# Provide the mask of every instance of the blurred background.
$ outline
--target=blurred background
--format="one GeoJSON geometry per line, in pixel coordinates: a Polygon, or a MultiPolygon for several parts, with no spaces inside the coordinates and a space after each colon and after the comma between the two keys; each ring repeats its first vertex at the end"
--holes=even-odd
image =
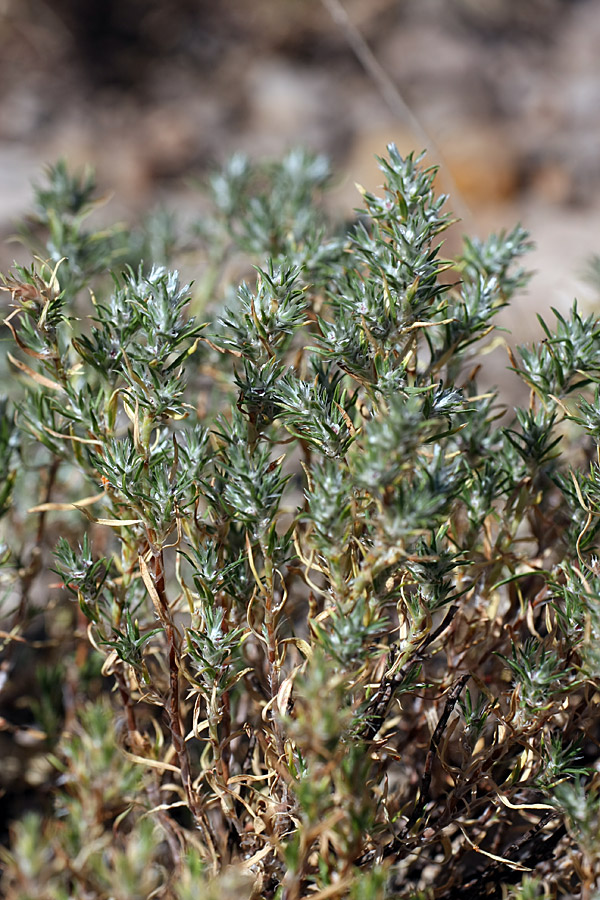
{"type": "Polygon", "coordinates": [[[64,155],[72,166],[95,165],[101,187],[115,191],[110,216],[134,219],[159,201],[191,217],[201,209],[201,198],[189,185],[237,149],[256,156],[275,156],[298,143],[331,156],[338,176],[331,200],[334,212],[347,216],[360,201],[353,182],[375,189],[380,181],[374,157],[392,140],[405,152],[429,145],[431,159],[442,164],[441,187],[452,194],[451,207],[462,216],[461,230],[483,236],[521,220],[538,245],[529,263],[536,272],[527,295],[505,320],[521,341],[538,333],[535,313],[553,305],[565,310],[577,295],[584,308],[595,302],[598,293],[584,278],[592,254],[600,251],[600,2],[583,0],[341,0],[348,19],[342,20],[337,0],[0,0],[0,268],[6,270],[17,250],[4,242],[30,203],[30,184],[44,164],[64,155]],[[391,99],[357,58],[356,41],[364,41],[399,93],[391,99]]]}

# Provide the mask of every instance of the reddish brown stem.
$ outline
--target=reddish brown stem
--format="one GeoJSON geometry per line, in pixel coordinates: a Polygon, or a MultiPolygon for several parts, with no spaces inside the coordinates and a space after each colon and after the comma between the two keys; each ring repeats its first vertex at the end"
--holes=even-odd
{"type": "Polygon", "coordinates": [[[163,614],[168,651],[170,691],[166,710],[169,722],[172,744],[178,760],[181,777],[190,811],[197,825],[202,831],[207,842],[211,849],[214,863],[216,866],[217,856],[215,842],[211,833],[210,825],[194,788],[188,751],[182,727],[180,715],[178,641],[177,633],[173,623],[166,593],[164,571],[164,557],[162,551],[153,552],[153,579],[163,614]]]}
{"type": "Polygon", "coordinates": [[[135,746],[132,739],[137,730],[137,726],[134,707],[131,700],[131,696],[126,683],[125,673],[121,667],[115,667],[115,677],[121,700],[126,714],[128,733],[129,737],[130,749],[135,746]]]}
{"type": "MultiPolygon", "coordinates": [[[[136,736],[139,741],[135,711],[127,683],[125,672],[122,667],[116,667],[115,672],[116,682],[126,715],[128,733],[129,749],[136,753],[136,736]]],[[[181,848],[173,822],[164,810],[158,810],[157,816],[164,830],[167,843],[175,866],[180,865],[181,855],[181,848]]],[[[156,807],[161,805],[159,782],[153,779],[147,784],[147,791],[150,802],[156,807]]]]}
{"type": "Polygon", "coordinates": [[[165,587],[163,552],[153,554],[154,569],[153,574],[154,582],[164,615],[166,640],[167,638],[170,688],[168,702],[166,707],[173,746],[176,753],[181,773],[181,777],[191,811],[194,817],[198,821],[202,818],[197,796],[193,787],[189,757],[182,728],[180,714],[178,653],[176,633],[168,603],[165,587]]]}
{"type": "Polygon", "coordinates": [[[224,784],[227,784],[229,777],[229,767],[231,756],[230,736],[231,732],[231,714],[230,695],[228,691],[225,691],[222,696],[222,716],[221,721],[220,760],[221,770],[224,784]]]}
{"type": "MultiPolygon", "coordinates": [[[[53,489],[60,464],[59,458],[54,458],[49,467],[47,475],[46,487],[43,499],[41,504],[48,504],[51,499],[53,489]]],[[[38,546],[42,544],[44,538],[44,534],[46,518],[46,511],[42,510],[39,514],[38,521],[38,525],[36,535],[36,545],[38,546]]]]}

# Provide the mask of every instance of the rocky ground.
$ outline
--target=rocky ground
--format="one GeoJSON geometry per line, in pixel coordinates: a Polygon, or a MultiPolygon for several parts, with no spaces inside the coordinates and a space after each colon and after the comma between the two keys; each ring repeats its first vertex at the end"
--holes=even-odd
{"type": "MultiPolygon", "coordinates": [[[[160,200],[191,215],[199,202],[188,182],[239,148],[255,155],[275,155],[298,142],[331,155],[340,176],[331,202],[345,214],[357,203],[354,181],[373,188],[379,183],[374,158],[393,139],[404,151],[430,144],[432,157],[442,163],[442,182],[463,217],[462,230],[482,235],[520,220],[531,232],[538,246],[529,263],[536,271],[527,297],[505,319],[521,341],[537,333],[536,312],[553,305],[565,310],[577,295],[584,304],[594,304],[597,292],[582,278],[591,254],[600,252],[600,186],[600,5],[592,0],[401,0],[342,0],[346,13],[400,93],[394,109],[357,59],[345,27],[331,17],[338,0],[133,0],[2,0],[0,14],[0,238],[6,238],[30,201],[30,184],[45,163],[63,155],[74,165],[92,162],[103,186],[114,190],[113,214],[134,217],[160,200]]],[[[0,267],[9,265],[16,250],[6,245],[0,249],[0,267]]],[[[489,363],[494,377],[502,377],[504,358],[489,363]]]]}

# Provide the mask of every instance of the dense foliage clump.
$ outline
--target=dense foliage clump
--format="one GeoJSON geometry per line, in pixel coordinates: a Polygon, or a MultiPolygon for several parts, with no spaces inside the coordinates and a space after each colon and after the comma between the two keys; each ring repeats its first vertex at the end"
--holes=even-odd
{"type": "Polygon", "coordinates": [[[577,310],[544,326],[544,340],[511,353],[512,366],[530,388],[529,405],[507,416],[500,397],[476,384],[484,355],[494,341],[494,317],[527,281],[520,259],[530,246],[523,228],[466,243],[458,260],[443,259],[440,236],[453,222],[434,190],[435,170],[389,146],[381,197],[362,191],[364,207],[354,223],[337,231],[327,222],[319,201],[329,174],[326,160],[295,151],[277,165],[256,166],[237,156],[211,181],[212,209],[193,231],[201,278],[191,286],[172,267],[173,258],[189,259],[192,237],[181,239],[170,216],[159,212],[141,229],[88,230],[96,190],[91,174],[73,176],[59,163],[36,191],[37,211],[24,230],[36,256],[30,267],[17,266],[4,277],[10,391],[0,406],[0,491],[4,672],[2,728],[29,752],[9,793],[13,820],[7,835],[3,892],[10,900],[85,898],[411,898],[600,896],[600,788],[598,772],[600,650],[600,564],[596,555],[600,508],[600,321],[577,310]]]}

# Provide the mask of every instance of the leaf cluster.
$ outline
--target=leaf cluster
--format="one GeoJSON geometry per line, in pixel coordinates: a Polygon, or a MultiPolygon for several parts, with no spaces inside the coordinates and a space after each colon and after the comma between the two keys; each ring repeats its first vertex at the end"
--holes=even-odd
{"type": "MultiPolygon", "coordinates": [[[[576,308],[543,326],[543,340],[511,352],[510,363],[531,391],[528,404],[507,417],[498,392],[478,386],[479,360],[495,341],[495,316],[528,281],[522,259],[532,244],[522,227],[466,242],[457,259],[443,259],[442,235],[454,223],[422,155],[403,157],[393,145],[379,162],[384,181],[380,195],[362,190],[363,207],[355,222],[330,225],[319,200],[330,175],[325,159],[294,150],[279,163],[256,165],[237,155],[210,182],[213,212],[197,230],[205,255],[196,285],[188,282],[167,259],[177,244],[166,218],[143,238],[130,229],[87,230],[96,201],[94,178],[55,165],[36,191],[35,227],[29,236],[41,258],[4,276],[15,391],[0,403],[0,514],[4,531],[2,583],[9,613],[1,634],[11,662],[39,624],[61,659],[54,678],[39,679],[43,698],[25,700],[59,777],[41,814],[20,816],[12,828],[2,889],[10,900],[160,896],[177,900],[201,896],[302,900],[311,897],[375,898],[537,896],[538,874],[556,895],[591,897],[600,887],[598,763],[600,642],[600,321],[576,308]],[[224,273],[242,261],[245,281],[225,288],[224,273]],[[61,703],[55,701],[57,674],[66,682],[61,703]],[[140,263],[141,247],[157,250],[140,263]]],[[[20,723],[3,718],[15,741],[24,739],[20,723]]]]}

